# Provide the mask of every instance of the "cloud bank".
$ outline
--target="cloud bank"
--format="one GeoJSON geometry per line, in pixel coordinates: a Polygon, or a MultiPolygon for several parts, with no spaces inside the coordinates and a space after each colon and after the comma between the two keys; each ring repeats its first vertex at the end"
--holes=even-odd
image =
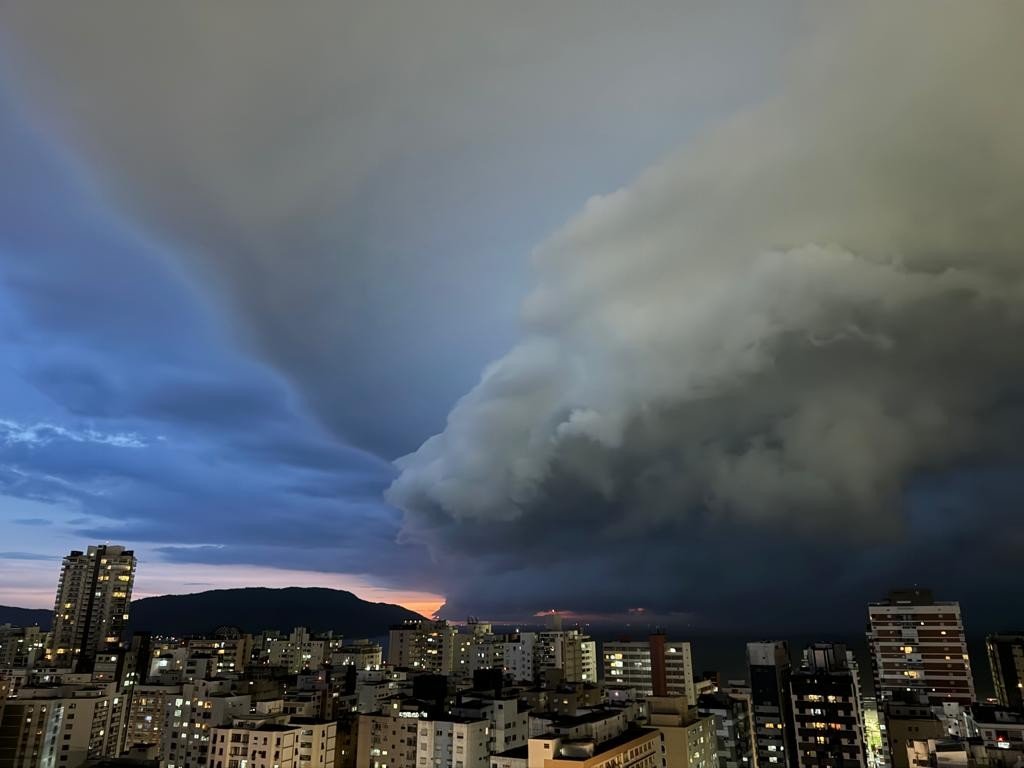
{"type": "MultiPolygon", "coordinates": [[[[0,319],[32,327],[12,334],[26,385],[64,409],[16,419],[140,437],[148,447],[132,452],[93,442],[8,445],[11,486],[26,499],[90,492],[112,464],[135,481],[109,505],[88,497],[107,521],[82,531],[146,539],[175,561],[355,568],[397,585],[425,584],[449,595],[448,614],[531,615],[541,607],[621,614],[633,607],[705,622],[816,621],[859,615],[868,595],[910,580],[998,609],[981,569],[1017,566],[1021,549],[1020,405],[1021,269],[1020,9],[1009,3],[763,4],[449,3],[246,5],[243,25],[234,6],[18,5],[3,9],[4,83],[35,129],[63,144],[92,188],[94,205],[159,243],[160,290],[134,291],[137,248],[94,245],[77,261],[81,230],[51,232],[50,195],[31,170],[19,175],[33,202],[9,242],[4,274],[20,310],[0,302],[0,319]],[[444,430],[402,461],[388,497],[402,514],[379,503],[392,469],[362,451],[390,458],[422,442],[486,360],[511,345],[449,414],[444,430]],[[538,242],[519,341],[509,329],[526,280],[519,255],[538,242]],[[640,178],[564,219],[596,190],[613,189],[662,155],[640,178]],[[182,526],[168,513],[189,503],[202,526],[182,526]],[[168,284],[188,293],[189,312],[162,298],[168,284]],[[209,456],[231,456],[227,475],[209,456]],[[20,234],[32,223],[44,244],[20,234]]],[[[87,235],[102,215],[82,215],[87,235]]]]}
{"type": "MultiPolygon", "coordinates": [[[[956,492],[937,502],[914,485],[932,473],[1019,466],[1024,364],[1024,55],[1013,33],[1024,23],[1024,11],[1011,4],[887,6],[884,13],[837,12],[823,19],[814,43],[794,56],[789,87],[689,143],[622,190],[590,200],[582,211],[534,252],[537,286],[525,302],[523,337],[451,411],[445,430],[399,462],[401,473],[387,495],[406,514],[406,536],[427,542],[442,560],[492,554],[491,567],[518,577],[526,601],[542,587],[554,603],[634,605],[638,593],[659,609],[722,613],[752,595],[831,591],[840,597],[887,577],[929,576],[922,553],[913,553],[927,527],[944,518],[965,543],[973,533],[955,507],[956,492]],[[520,558],[546,576],[533,579],[520,558]]],[[[455,611],[486,594],[516,593],[516,579],[481,579],[450,595],[455,611]]],[[[1013,559],[998,543],[988,555],[1013,559]]]]}

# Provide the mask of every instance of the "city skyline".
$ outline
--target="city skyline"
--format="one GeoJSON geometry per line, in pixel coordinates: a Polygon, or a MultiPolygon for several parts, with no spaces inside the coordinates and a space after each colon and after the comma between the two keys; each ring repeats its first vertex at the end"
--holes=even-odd
{"type": "Polygon", "coordinates": [[[990,2],[821,3],[780,0],[751,8],[704,2],[440,3],[339,3],[296,10],[267,2],[239,12],[231,6],[9,3],[0,12],[0,532],[0,604],[45,607],[53,591],[53,563],[81,543],[125,542],[141,562],[137,596],[235,586],[331,586],[452,619],[524,620],[554,609],[590,621],[643,620],[713,630],[855,626],[865,601],[918,584],[962,601],[974,626],[1005,630],[1006,607],[1024,605],[1024,584],[1013,578],[993,589],[990,572],[1015,573],[1023,549],[1024,456],[1018,443],[1024,376],[1023,172],[1022,5],[990,2]]]}

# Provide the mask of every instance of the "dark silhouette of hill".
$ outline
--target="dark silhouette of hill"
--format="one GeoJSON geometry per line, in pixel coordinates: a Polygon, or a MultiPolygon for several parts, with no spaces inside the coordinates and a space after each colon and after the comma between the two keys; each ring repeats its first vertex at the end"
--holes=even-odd
{"type": "Polygon", "coordinates": [[[52,622],[52,611],[47,609],[30,609],[7,606],[0,606],[0,624],[10,624],[16,626],[29,626],[38,625],[45,630],[49,630],[52,622]]]}
{"type": "Polygon", "coordinates": [[[172,635],[207,634],[221,626],[235,626],[245,631],[254,633],[267,629],[288,630],[301,625],[313,632],[332,630],[349,637],[370,637],[384,635],[390,625],[411,619],[422,619],[421,615],[397,605],[364,601],[348,591],[319,588],[290,587],[277,589],[265,588],[249,588],[214,590],[191,594],[158,596],[133,601],[130,614],[130,629],[172,635]]]}
{"type": "MultiPolygon", "coordinates": [[[[170,635],[207,634],[222,626],[234,626],[253,633],[268,629],[287,631],[301,625],[313,632],[332,630],[349,637],[374,637],[384,635],[390,625],[424,617],[398,605],[364,601],[348,591],[319,588],[290,587],[277,589],[265,588],[247,588],[214,590],[190,594],[150,597],[133,601],[130,610],[130,629],[170,635]]],[[[17,626],[38,625],[47,631],[52,625],[52,610],[0,606],[0,624],[8,623],[17,626]]]]}

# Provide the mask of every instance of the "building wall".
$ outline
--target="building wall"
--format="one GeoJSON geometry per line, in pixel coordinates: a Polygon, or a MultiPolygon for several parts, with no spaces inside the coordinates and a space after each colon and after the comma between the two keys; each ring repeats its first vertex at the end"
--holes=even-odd
{"type": "Polygon", "coordinates": [[[99,650],[116,645],[120,640],[127,623],[136,563],[133,553],[119,546],[90,546],[87,552],[74,551],[64,558],[54,608],[54,620],[48,657],[55,666],[71,668],[85,668],[99,650]]]}
{"type": "Polygon", "coordinates": [[[926,590],[891,593],[888,600],[870,605],[868,640],[872,655],[876,695],[880,700],[907,693],[926,697],[932,703],[941,704],[944,700],[967,704],[975,699],[974,683],[959,603],[952,602],[936,602],[926,590]]]}
{"type": "Polygon", "coordinates": [[[1024,635],[989,635],[986,639],[986,648],[997,699],[1002,706],[1019,709],[1024,705],[1024,635]]]}
{"type": "Polygon", "coordinates": [[[776,766],[797,767],[792,707],[789,690],[791,667],[788,646],[784,641],[748,643],[748,668],[751,686],[755,747],[758,768],[772,768],[776,766]]]}

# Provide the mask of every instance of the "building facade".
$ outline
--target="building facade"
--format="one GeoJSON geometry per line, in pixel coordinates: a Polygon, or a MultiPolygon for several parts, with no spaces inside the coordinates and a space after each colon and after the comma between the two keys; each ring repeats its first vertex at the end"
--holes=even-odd
{"type": "Polygon", "coordinates": [[[691,706],[697,703],[690,642],[670,641],[663,635],[654,634],[645,641],[631,641],[609,642],[603,645],[604,680],[607,685],[634,688],[643,696],[686,696],[691,706]]]}
{"type": "Polygon", "coordinates": [[[1020,709],[1024,706],[1024,633],[988,635],[986,639],[986,649],[996,695],[999,702],[1004,707],[1020,709]]]}
{"type": "Polygon", "coordinates": [[[753,715],[755,750],[759,768],[772,768],[777,765],[798,768],[795,752],[796,746],[790,688],[791,666],[788,645],[785,641],[747,643],[747,651],[753,715]]]}
{"type": "Polygon", "coordinates": [[[955,602],[937,602],[929,590],[916,589],[891,592],[887,600],[870,604],[868,610],[869,623],[868,642],[871,653],[876,696],[881,701],[899,694],[910,694],[935,704],[950,701],[968,704],[975,699],[975,689],[960,606],[955,602]]]}
{"type": "Polygon", "coordinates": [[[864,731],[858,681],[848,662],[846,647],[841,644],[817,644],[806,650],[803,668],[791,675],[790,684],[795,733],[798,768],[866,768],[866,752],[864,744],[864,731]]]}
{"type": "Polygon", "coordinates": [[[54,666],[89,671],[97,653],[114,648],[118,645],[127,624],[136,563],[133,552],[120,546],[102,545],[89,547],[86,552],[74,551],[64,558],[55,601],[52,633],[48,656],[54,666]]]}

